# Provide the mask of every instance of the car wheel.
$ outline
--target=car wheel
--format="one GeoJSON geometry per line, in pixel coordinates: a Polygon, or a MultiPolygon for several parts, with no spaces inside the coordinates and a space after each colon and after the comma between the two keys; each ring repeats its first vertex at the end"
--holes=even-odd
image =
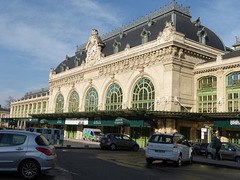
{"type": "Polygon", "coordinates": [[[146,158],[147,165],[148,164],[152,164],[153,160],[148,158],[146,158]]]}
{"type": "Polygon", "coordinates": [[[134,145],[132,149],[134,150],[132,151],[138,151],[139,150],[139,146],[138,145],[134,145]]]}
{"type": "Polygon", "coordinates": [[[239,163],[240,163],[240,157],[236,157],[236,162],[239,163]]]}
{"type": "Polygon", "coordinates": [[[207,153],[207,158],[209,159],[213,159],[213,155],[209,153],[208,155],[207,153]]]}
{"type": "Polygon", "coordinates": [[[116,145],[115,144],[111,144],[110,147],[111,150],[116,150],[116,145]]]}
{"type": "Polygon", "coordinates": [[[182,165],[182,157],[183,156],[179,155],[178,159],[175,163],[177,167],[181,167],[182,165]]]}
{"type": "Polygon", "coordinates": [[[20,175],[25,178],[27,179],[31,179],[36,178],[38,177],[40,173],[40,169],[39,165],[36,161],[32,160],[25,160],[27,161],[23,161],[20,165],[19,170],[20,175]]]}

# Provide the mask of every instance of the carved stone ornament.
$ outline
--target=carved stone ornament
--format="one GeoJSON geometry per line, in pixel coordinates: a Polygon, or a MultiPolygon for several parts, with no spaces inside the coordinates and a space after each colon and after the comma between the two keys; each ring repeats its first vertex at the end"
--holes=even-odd
{"type": "Polygon", "coordinates": [[[87,56],[86,59],[86,66],[91,66],[100,61],[101,57],[101,49],[103,45],[103,43],[99,35],[98,36],[98,31],[95,29],[93,29],[92,32],[91,36],[90,36],[87,44],[85,49],[86,49],[87,56]]]}
{"type": "Polygon", "coordinates": [[[163,32],[159,32],[159,34],[157,38],[157,40],[160,44],[163,43],[173,40],[173,35],[176,31],[175,27],[173,26],[171,21],[166,21],[166,23],[164,24],[166,24],[164,29],[163,32]]]}

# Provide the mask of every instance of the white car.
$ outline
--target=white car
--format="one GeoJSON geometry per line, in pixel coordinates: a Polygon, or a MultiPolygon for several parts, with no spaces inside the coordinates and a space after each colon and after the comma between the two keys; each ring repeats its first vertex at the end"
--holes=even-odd
{"type": "Polygon", "coordinates": [[[171,161],[175,162],[176,165],[180,167],[182,165],[182,161],[187,161],[192,162],[192,149],[189,144],[187,140],[183,135],[179,134],[168,134],[156,133],[158,134],[153,134],[150,138],[147,144],[147,146],[145,150],[146,158],[147,163],[151,165],[154,160],[163,160],[164,162],[171,161]]]}

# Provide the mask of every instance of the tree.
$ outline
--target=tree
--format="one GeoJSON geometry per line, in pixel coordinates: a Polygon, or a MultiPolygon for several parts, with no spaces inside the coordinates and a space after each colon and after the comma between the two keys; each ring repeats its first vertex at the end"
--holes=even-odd
{"type": "Polygon", "coordinates": [[[9,96],[7,100],[5,100],[6,105],[5,103],[5,108],[10,109],[11,103],[12,101],[16,101],[15,100],[12,96],[9,96]]]}

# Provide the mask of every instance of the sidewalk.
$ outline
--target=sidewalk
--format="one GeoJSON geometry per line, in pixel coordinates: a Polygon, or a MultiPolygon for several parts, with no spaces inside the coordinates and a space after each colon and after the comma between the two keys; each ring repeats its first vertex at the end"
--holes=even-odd
{"type": "Polygon", "coordinates": [[[219,160],[209,159],[204,156],[196,155],[197,156],[193,156],[193,163],[205,164],[210,165],[219,166],[231,168],[240,169],[240,163],[238,163],[234,161],[223,160],[219,160]]]}
{"type": "Polygon", "coordinates": [[[100,148],[99,142],[94,142],[88,141],[77,139],[78,140],[74,139],[64,139],[63,146],[54,146],[57,148],[100,148]]]}
{"type": "MultiPolygon", "coordinates": [[[[100,147],[99,142],[94,142],[82,140],[68,139],[64,139],[64,141],[63,146],[55,146],[56,148],[77,149],[90,149],[88,148],[95,149],[100,149],[100,147]]],[[[218,160],[208,159],[204,156],[197,155],[193,156],[193,163],[196,163],[209,165],[225,167],[230,168],[240,169],[240,163],[234,162],[236,161],[218,160]]]]}

